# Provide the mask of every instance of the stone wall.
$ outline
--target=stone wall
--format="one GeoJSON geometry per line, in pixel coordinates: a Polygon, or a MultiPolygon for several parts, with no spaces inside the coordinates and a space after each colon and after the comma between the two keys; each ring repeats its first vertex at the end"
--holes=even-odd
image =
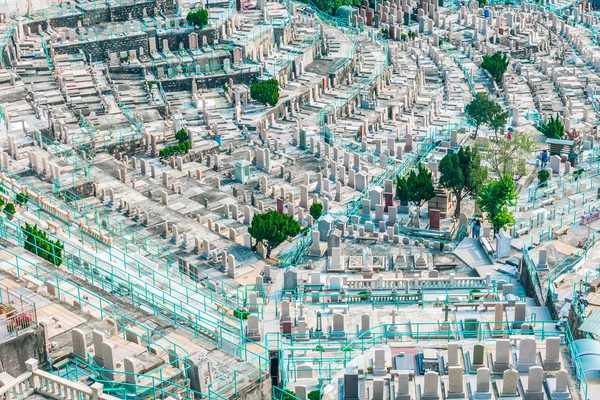
{"type": "MultiPolygon", "coordinates": [[[[235,84],[245,84],[249,85],[256,81],[258,74],[257,72],[245,72],[230,75],[208,76],[196,76],[196,80],[198,88],[205,88],[209,89],[222,87],[231,78],[235,84]]],[[[191,87],[192,77],[181,77],[174,79],[164,79],[160,80],[161,83],[165,92],[182,91],[186,90],[191,92],[191,87]]]]}
{"type": "Polygon", "coordinates": [[[19,336],[9,340],[0,344],[0,359],[4,368],[11,376],[15,377],[26,372],[25,361],[31,358],[37,359],[40,366],[44,366],[47,362],[46,353],[46,347],[43,328],[38,327],[29,332],[19,334],[19,336]]]}
{"type": "Polygon", "coordinates": [[[143,48],[145,53],[148,53],[148,37],[144,34],[140,34],[138,35],[131,35],[118,40],[113,39],[101,40],[94,42],[75,43],[70,45],[55,46],[54,49],[56,54],[69,54],[78,53],[81,49],[86,55],[91,54],[93,61],[106,61],[108,53],[118,53],[122,51],[134,50],[138,51],[141,46],[143,48]]]}

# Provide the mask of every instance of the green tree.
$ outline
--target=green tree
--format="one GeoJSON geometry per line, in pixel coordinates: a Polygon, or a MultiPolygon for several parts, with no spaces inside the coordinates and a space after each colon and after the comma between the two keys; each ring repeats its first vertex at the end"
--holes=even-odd
{"type": "Polygon", "coordinates": [[[413,170],[411,170],[407,177],[397,177],[396,192],[397,197],[402,201],[409,201],[415,203],[418,207],[422,207],[426,202],[435,196],[432,174],[428,169],[421,164],[418,164],[418,174],[413,170]]]}
{"type": "Polygon", "coordinates": [[[492,56],[484,55],[481,64],[481,68],[487,70],[490,74],[495,79],[497,83],[501,83],[504,75],[508,67],[509,63],[507,54],[500,51],[496,51],[492,56]]]}
{"type": "Polygon", "coordinates": [[[492,225],[495,233],[497,233],[506,226],[512,226],[516,219],[508,207],[514,207],[518,198],[515,187],[514,181],[510,175],[506,174],[500,179],[492,181],[483,187],[477,199],[477,203],[483,212],[487,213],[487,219],[492,225]]]}
{"type": "Polygon", "coordinates": [[[29,199],[29,197],[25,194],[21,192],[19,193],[18,193],[16,197],[15,202],[20,205],[26,205],[29,199]]]}
{"type": "Polygon", "coordinates": [[[314,218],[312,219],[316,220],[321,216],[323,209],[323,205],[320,203],[316,203],[316,202],[312,204],[310,208],[310,215],[314,218]]]}
{"type": "Polygon", "coordinates": [[[208,25],[208,21],[209,15],[208,10],[204,9],[198,9],[200,10],[190,11],[186,17],[186,21],[190,24],[202,29],[204,26],[208,25]]]}
{"type": "Polygon", "coordinates": [[[549,171],[545,169],[542,169],[538,171],[537,176],[539,183],[538,187],[543,187],[547,186],[547,182],[550,177],[550,175],[549,171]]]}
{"type": "Polygon", "coordinates": [[[467,197],[475,197],[483,185],[487,178],[487,170],[481,164],[481,157],[477,149],[478,148],[466,146],[459,149],[458,153],[448,154],[441,160],[439,165],[440,175],[439,183],[444,187],[453,193],[457,201],[454,215],[457,219],[461,212],[461,201],[467,197]]]}
{"type": "Polygon", "coordinates": [[[296,399],[295,392],[291,390],[287,389],[282,393],[281,400],[294,400],[296,399]]]}
{"type": "Polygon", "coordinates": [[[177,133],[176,131],[175,138],[180,142],[178,143],[182,143],[188,140],[189,136],[185,129],[183,128],[181,128],[177,133]]]}
{"type": "Polygon", "coordinates": [[[266,257],[268,258],[273,248],[275,248],[285,241],[289,237],[295,237],[300,231],[300,226],[298,222],[286,214],[281,214],[276,211],[271,211],[261,214],[255,214],[252,220],[251,226],[247,229],[249,233],[257,242],[261,242],[265,247],[267,251],[266,257]]]}
{"type": "Polygon", "coordinates": [[[536,127],[537,129],[544,134],[547,138],[554,139],[558,139],[562,140],[565,136],[565,131],[564,124],[560,120],[558,113],[555,118],[551,115],[547,123],[542,123],[536,127]]]}
{"type": "Polygon", "coordinates": [[[495,106],[492,110],[492,115],[488,125],[494,132],[497,139],[499,131],[504,129],[507,123],[508,117],[508,112],[504,112],[499,104],[495,103],[496,108],[495,106]]]}
{"type": "Polygon", "coordinates": [[[314,390],[310,392],[309,392],[307,396],[308,400],[321,400],[321,392],[318,390],[314,390]]]}
{"type": "Polygon", "coordinates": [[[254,83],[251,87],[251,95],[252,99],[256,100],[266,105],[275,106],[279,99],[279,82],[273,78],[265,81],[261,81],[254,83]]]}
{"type": "Polygon", "coordinates": [[[488,93],[478,92],[465,109],[466,116],[471,119],[476,128],[474,135],[476,138],[480,125],[488,125],[496,131],[505,126],[508,115],[497,102],[489,98],[488,93]]]}
{"type": "Polygon", "coordinates": [[[486,3],[487,5],[487,0],[478,0],[480,8],[481,7],[485,7],[486,3]]]}
{"type": "Polygon", "coordinates": [[[9,203],[5,206],[4,211],[5,213],[10,216],[14,215],[16,212],[16,211],[15,207],[13,203],[9,203]]]}
{"type": "Polygon", "coordinates": [[[535,143],[529,134],[522,132],[515,132],[511,140],[501,135],[496,141],[488,142],[486,152],[485,158],[491,170],[497,177],[501,177],[508,173],[514,180],[518,180],[527,174],[527,162],[535,148],[535,143]]]}

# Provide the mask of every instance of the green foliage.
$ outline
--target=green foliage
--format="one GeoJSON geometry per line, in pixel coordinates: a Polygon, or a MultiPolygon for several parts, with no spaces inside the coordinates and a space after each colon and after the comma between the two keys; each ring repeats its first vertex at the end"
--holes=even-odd
{"type": "Polygon", "coordinates": [[[287,389],[282,393],[281,400],[296,400],[295,392],[291,390],[287,389]]]}
{"type": "Polygon", "coordinates": [[[400,38],[401,36],[401,41],[406,41],[408,37],[409,36],[405,33],[401,33],[400,38]]]}
{"type": "Polygon", "coordinates": [[[265,81],[261,81],[254,83],[251,87],[251,95],[252,99],[256,100],[266,105],[275,106],[279,99],[279,82],[273,78],[265,81]]]}
{"type": "Polygon", "coordinates": [[[362,1],[358,0],[313,0],[314,6],[320,10],[326,13],[331,14],[338,8],[345,5],[349,6],[360,5],[362,1]]]}
{"type": "Polygon", "coordinates": [[[21,228],[25,237],[24,246],[25,250],[29,251],[52,263],[57,266],[62,265],[62,253],[64,249],[64,244],[59,241],[60,240],[53,241],[49,239],[45,231],[38,228],[37,225],[32,226],[26,223],[25,228],[21,228]]]}
{"type": "Polygon", "coordinates": [[[313,203],[310,208],[310,215],[314,218],[312,219],[316,220],[321,216],[323,209],[323,205],[320,203],[313,203]]]}
{"type": "Polygon", "coordinates": [[[321,400],[321,394],[319,390],[314,390],[310,392],[309,392],[307,396],[308,400],[321,400]]]}
{"type": "Polygon", "coordinates": [[[408,37],[413,40],[415,39],[417,35],[416,32],[409,30],[408,33],[408,37]]]}
{"type": "Polygon", "coordinates": [[[537,129],[544,134],[547,138],[554,139],[558,139],[562,140],[565,136],[565,132],[564,125],[560,120],[558,113],[555,118],[551,115],[547,123],[542,123],[536,127],[537,129]]]}
{"type": "Polygon", "coordinates": [[[234,317],[244,320],[248,320],[247,319],[250,314],[250,312],[246,312],[238,310],[234,310],[233,313],[234,317]]]}
{"type": "Polygon", "coordinates": [[[208,20],[209,16],[208,10],[204,9],[200,9],[198,10],[189,12],[186,17],[186,21],[190,24],[196,27],[200,27],[201,29],[208,24],[208,20]]]}
{"type": "Polygon", "coordinates": [[[21,192],[19,193],[18,193],[16,197],[15,202],[20,205],[26,205],[29,199],[28,195],[25,194],[21,192]]]}
{"type": "Polygon", "coordinates": [[[487,3],[487,0],[478,0],[479,4],[480,7],[484,7],[487,3]]]}
{"type": "MultiPolygon", "coordinates": [[[[580,169],[573,171],[574,180],[577,181],[579,178],[585,171],[583,168],[580,168],[580,169]]],[[[0,206],[1,208],[1,203],[0,206]]]]}
{"type": "Polygon", "coordinates": [[[0,197],[0,208],[4,206],[5,202],[3,198],[0,197]]]}
{"type": "Polygon", "coordinates": [[[477,200],[477,203],[483,212],[487,213],[487,219],[492,225],[495,233],[497,233],[506,226],[510,226],[514,224],[515,218],[509,208],[514,206],[518,197],[516,190],[514,181],[510,175],[506,174],[500,179],[489,182],[481,191],[477,200]]]}
{"type": "Polygon", "coordinates": [[[496,51],[492,56],[484,55],[482,60],[481,67],[489,72],[496,81],[497,83],[501,83],[504,74],[508,68],[509,62],[507,54],[500,51],[496,51]]]}
{"type": "Polygon", "coordinates": [[[535,143],[529,134],[522,132],[515,132],[511,140],[501,135],[497,140],[487,143],[486,160],[490,168],[498,178],[508,174],[516,181],[527,174],[527,163],[531,154],[535,149],[535,143]]]}
{"type": "Polygon", "coordinates": [[[286,214],[281,214],[276,211],[271,211],[261,214],[254,214],[251,225],[248,229],[249,234],[258,242],[262,242],[267,251],[266,257],[268,258],[273,248],[277,247],[289,237],[295,237],[300,231],[300,226],[298,222],[286,214]]]}
{"type": "Polygon", "coordinates": [[[224,83],[222,87],[222,88],[224,92],[228,92],[229,88],[228,84],[226,83],[224,83]]]}
{"type": "Polygon", "coordinates": [[[504,112],[500,104],[489,98],[488,93],[478,92],[465,109],[466,116],[470,119],[476,127],[475,136],[477,136],[478,129],[482,125],[488,125],[496,132],[505,126],[508,117],[508,113],[504,112]]]}
{"type": "Polygon", "coordinates": [[[177,153],[186,153],[191,147],[190,141],[186,139],[185,141],[177,145],[165,148],[159,151],[159,156],[162,157],[167,157],[177,153]]]}
{"type": "Polygon", "coordinates": [[[544,169],[538,170],[537,177],[539,181],[539,186],[541,187],[545,187],[547,184],[548,179],[550,178],[550,174],[548,170],[544,169]]]}
{"type": "Polygon", "coordinates": [[[439,165],[440,175],[439,183],[454,193],[457,203],[454,216],[458,217],[461,211],[460,206],[463,199],[467,197],[475,197],[487,178],[487,170],[481,164],[481,157],[476,147],[461,147],[458,153],[448,154],[441,160],[439,165]]]}
{"type": "Polygon", "coordinates": [[[321,345],[317,345],[314,349],[314,351],[320,352],[324,352],[325,350],[323,346],[321,345]]]}
{"type": "Polygon", "coordinates": [[[403,177],[397,176],[396,190],[396,194],[399,199],[403,201],[410,201],[416,204],[420,207],[426,202],[435,196],[432,174],[428,169],[421,164],[418,165],[418,174],[412,169],[407,177],[403,177]]]}
{"type": "Polygon", "coordinates": [[[176,131],[175,137],[179,142],[180,144],[183,143],[189,139],[189,135],[188,134],[184,128],[181,128],[177,133],[176,131]]]}
{"type": "Polygon", "coordinates": [[[150,91],[152,90],[153,86],[153,82],[147,82],[148,88],[150,91]]]}
{"type": "Polygon", "coordinates": [[[5,213],[10,216],[14,215],[16,212],[16,211],[15,207],[13,203],[9,203],[5,206],[4,211],[5,213]]]}

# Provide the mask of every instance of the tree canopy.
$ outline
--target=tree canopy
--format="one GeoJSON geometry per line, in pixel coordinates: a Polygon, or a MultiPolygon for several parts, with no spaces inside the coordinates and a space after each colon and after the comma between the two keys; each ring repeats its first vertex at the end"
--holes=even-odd
{"type": "Polygon", "coordinates": [[[252,99],[256,100],[266,105],[275,106],[279,99],[279,85],[276,79],[273,78],[265,81],[261,81],[254,83],[251,87],[251,95],[252,99]]]}
{"type": "Polygon", "coordinates": [[[515,218],[509,208],[514,206],[518,197],[515,187],[514,181],[510,175],[506,174],[502,178],[490,182],[481,190],[477,199],[477,203],[483,212],[488,213],[486,218],[492,225],[495,233],[497,233],[506,226],[510,226],[514,224],[515,218]]]}
{"type": "Polygon", "coordinates": [[[22,230],[25,236],[24,249],[31,252],[52,263],[57,266],[62,265],[62,253],[64,249],[64,245],[59,240],[53,241],[49,239],[45,231],[39,229],[36,225],[32,226],[26,222],[25,226],[22,230]]]}
{"type": "Polygon", "coordinates": [[[497,177],[501,177],[508,173],[513,179],[518,180],[527,174],[527,162],[535,148],[535,143],[529,134],[522,132],[515,132],[511,140],[503,136],[498,137],[495,141],[487,143],[487,146],[485,158],[491,170],[497,177]]]}
{"type": "Polygon", "coordinates": [[[180,130],[176,132],[175,137],[178,141],[180,143],[182,143],[189,139],[189,136],[185,128],[181,128],[180,130]]]}
{"type": "Polygon", "coordinates": [[[478,130],[481,125],[488,125],[496,132],[505,126],[507,121],[508,115],[497,102],[489,98],[488,93],[478,92],[465,109],[466,115],[469,119],[471,119],[476,128],[474,136],[477,136],[478,130]]]}
{"type": "Polygon", "coordinates": [[[456,153],[452,154],[448,154],[441,160],[439,165],[440,175],[439,183],[454,194],[457,201],[454,216],[459,217],[461,210],[461,201],[467,197],[475,197],[483,185],[487,178],[487,170],[481,164],[481,157],[476,148],[467,147],[463,147],[456,153]]]}
{"type": "Polygon", "coordinates": [[[358,0],[312,0],[312,5],[321,11],[331,14],[338,8],[345,5],[349,6],[360,5],[362,1],[358,0]]]}
{"type": "Polygon", "coordinates": [[[323,205],[320,203],[315,203],[317,202],[313,203],[312,204],[310,208],[310,214],[314,220],[316,220],[321,216],[323,208],[323,205]]]}
{"type": "Polygon", "coordinates": [[[507,54],[500,51],[496,51],[492,56],[484,55],[482,60],[481,67],[486,70],[490,73],[497,83],[501,83],[504,75],[508,67],[509,63],[507,54]]]}
{"type": "Polygon", "coordinates": [[[411,170],[407,177],[397,176],[396,189],[396,196],[402,201],[409,201],[414,203],[421,207],[426,202],[435,196],[432,174],[428,169],[421,164],[418,164],[418,174],[413,170],[411,170]]]}
{"type": "Polygon", "coordinates": [[[544,134],[547,138],[554,139],[561,139],[561,140],[565,138],[565,131],[564,124],[560,120],[558,113],[555,117],[551,115],[547,123],[542,123],[536,127],[537,129],[544,134]]]}
{"type": "Polygon", "coordinates": [[[267,251],[266,256],[268,258],[273,248],[275,248],[285,241],[289,237],[296,236],[300,231],[300,226],[298,222],[286,214],[281,214],[276,211],[271,211],[261,214],[254,214],[251,225],[248,229],[249,234],[258,242],[262,242],[267,251]]]}
{"type": "Polygon", "coordinates": [[[202,28],[208,24],[209,13],[208,10],[203,8],[204,9],[200,9],[193,11],[189,12],[187,16],[186,15],[186,20],[189,24],[202,28]]]}

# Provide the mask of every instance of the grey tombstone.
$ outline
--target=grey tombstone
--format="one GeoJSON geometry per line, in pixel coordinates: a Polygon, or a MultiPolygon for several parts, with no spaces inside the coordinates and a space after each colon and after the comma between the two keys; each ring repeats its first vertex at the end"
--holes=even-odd
{"type": "Polygon", "coordinates": [[[476,390],[473,397],[479,400],[484,400],[491,399],[490,384],[490,370],[487,368],[480,368],[477,370],[476,385],[476,390]]]}
{"type": "Polygon", "coordinates": [[[302,385],[296,385],[294,389],[295,395],[298,399],[303,400],[307,400],[307,390],[306,386],[302,385]]]}
{"type": "Polygon", "coordinates": [[[448,385],[447,398],[452,398],[452,399],[465,397],[464,389],[463,376],[463,370],[462,366],[453,366],[448,368],[448,385]]]}
{"type": "Polygon", "coordinates": [[[384,400],[385,382],[383,379],[379,378],[373,380],[373,395],[372,399],[375,400],[384,400]]]}
{"type": "Polygon", "coordinates": [[[550,337],[545,339],[545,358],[543,362],[543,366],[544,370],[561,370],[560,351],[560,341],[561,341],[559,337],[550,337]]]}
{"type": "Polygon", "coordinates": [[[409,381],[410,383],[410,377],[409,372],[400,372],[397,376],[397,385],[396,396],[395,400],[411,400],[409,381]]]}
{"type": "Polygon", "coordinates": [[[527,303],[521,302],[515,304],[513,329],[519,329],[526,318],[526,304],[527,303]]]}
{"type": "Polygon", "coordinates": [[[504,371],[503,375],[502,386],[501,397],[516,397],[518,394],[518,384],[519,376],[517,371],[513,369],[509,369],[504,371]]]}
{"type": "Polygon", "coordinates": [[[297,379],[312,379],[313,377],[313,367],[307,364],[302,364],[304,365],[299,365],[296,370],[297,372],[297,379]]]}
{"type": "Polygon", "coordinates": [[[459,346],[457,343],[449,343],[448,346],[448,357],[447,364],[449,367],[452,366],[456,366],[460,365],[459,362],[459,358],[458,354],[459,346]]]}
{"type": "Polygon", "coordinates": [[[358,374],[355,373],[351,374],[344,374],[343,395],[343,400],[361,400],[363,396],[360,396],[359,389],[359,379],[358,374]]]}
{"type": "Polygon", "coordinates": [[[520,372],[524,372],[529,371],[529,368],[537,365],[537,357],[536,342],[534,338],[524,338],[526,339],[521,339],[519,349],[517,364],[517,370],[520,372]]]}
{"type": "Polygon", "coordinates": [[[493,368],[494,372],[503,372],[509,368],[510,360],[510,339],[498,339],[496,341],[495,356],[493,364],[493,368]]]}
{"type": "Polygon", "coordinates": [[[474,369],[480,368],[484,366],[485,358],[485,346],[482,344],[475,344],[473,351],[472,362],[471,367],[474,369]]]}
{"type": "Polygon", "coordinates": [[[425,373],[424,378],[423,390],[421,398],[423,400],[435,400],[439,399],[440,395],[439,390],[439,376],[437,372],[433,371],[429,371],[425,373]]]}
{"type": "Polygon", "coordinates": [[[71,332],[73,347],[73,353],[75,357],[85,360],[87,360],[87,346],[86,337],[84,332],[78,329],[73,329],[71,332]]]}
{"type": "Polygon", "coordinates": [[[526,393],[526,400],[544,400],[544,391],[543,386],[544,372],[542,367],[538,366],[533,366],[529,368],[528,375],[528,385],[526,393]]]}
{"type": "Polygon", "coordinates": [[[374,360],[373,375],[376,376],[383,376],[387,374],[385,359],[385,350],[383,349],[375,349],[374,354],[374,360]]]}
{"type": "Polygon", "coordinates": [[[568,388],[569,377],[567,371],[561,370],[556,373],[556,377],[555,388],[552,392],[551,396],[552,400],[566,400],[571,398],[569,393],[568,388]]]}

